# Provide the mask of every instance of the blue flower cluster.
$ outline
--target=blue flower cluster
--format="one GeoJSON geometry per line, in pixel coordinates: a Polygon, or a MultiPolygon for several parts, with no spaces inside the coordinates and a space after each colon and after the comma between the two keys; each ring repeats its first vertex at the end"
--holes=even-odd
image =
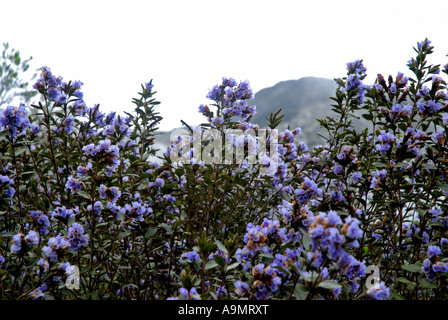
{"type": "Polygon", "coordinates": [[[390,296],[390,289],[385,285],[384,281],[379,281],[381,282],[376,283],[371,287],[366,292],[368,296],[375,300],[387,300],[390,296]]]}
{"type": "Polygon", "coordinates": [[[357,61],[347,63],[347,77],[346,82],[344,87],[339,88],[339,90],[346,92],[352,91],[356,93],[356,99],[359,104],[363,103],[365,98],[365,94],[369,87],[362,82],[366,75],[366,69],[364,65],[362,60],[355,60],[357,61]]]}
{"type": "Polygon", "coordinates": [[[50,261],[50,262],[54,263],[58,262],[61,257],[66,254],[65,249],[67,249],[71,245],[69,241],[64,237],[60,235],[55,236],[57,237],[52,237],[48,240],[47,245],[42,248],[42,251],[45,255],[50,261]]]}
{"type": "Polygon", "coordinates": [[[427,254],[427,258],[423,261],[422,272],[426,275],[427,279],[431,281],[435,280],[436,276],[444,273],[448,272],[448,263],[440,261],[439,256],[441,255],[441,251],[440,247],[432,245],[433,246],[428,246],[427,254]]]}
{"type": "Polygon", "coordinates": [[[64,104],[68,102],[70,97],[75,97],[78,101],[82,101],[83,97],[83,93],[79,90],[84,83],[77,81],[67,83],[62,81],[64,79],[60,76],[56,77],[56,76],[52,74],[50,68],[44,66],[40,77],[33,86],[38,92],[46,96],[50,100],[60,105],[64,104]]]}
{"type": "Polygon", "coordinates": [[[305,205],[312,197],[316,196],[320,196],[322,195],[322,191],[315,182],[311,179],[307,177],[305,177],[300,187],[300,188],[294,190],[295,195],[297,196],[297,200],[299,201],[301,205],[305,205]]]}
{"type": "Polygon", "coordinates": [[[13,140],[16,140],[17,138],[26,134],[27,128],[32,127],[28,117],[28,112],[24,104],[20,104],[19,107],[7,106],[0,116],[0,128],[6,129],[13,140]]]}
{"type": "MultiPolygon", "coordinates": [[[[256,106],[248,104],[247,100],[253,99],[253,93],[250,87],[249,82],[245,81],[238,83],[232,78],[223,78],[222,84],[214,86],[209,92],[206,97],[218,103],[222,104],[222,116],[217,116],[209,118],[209,120],[214,126],[218,127],[222,125],[225,119],[235,116],[241,117],[245,122],[256,113],[256,106]]],[[[200,105],[199,111],[208,117],[208,116],[212,115],[208,106],[200,105]]]]}
{"type": "Polygon", "coordinates": [[[82,149],[85,155],[106,166],[107,170],[106,176],[111,176],[112,174],[120,164],[119,155],[119,147],[116,145],[112,145],[111,140],[107,139],[99,141],[98,145],[92,144],[94,143],[84,146],[82,149]]]}
{"type": "Polygon", "coordinates": [[[277,275],[276,269],[270,266],[266,266],[262,264],[258,264],[252,268],[252,275],[254,280],[253,283],[252,288],[254,291],[254,297],[258,300],[264,300],[269,298],[270,294],[277,291],[282,281],[277,275]]]}
{"type": "MultiPolygon", "coordinates": [[[[372,87],[365,85],[366,69],[360,59],[347,64],[347,77],[335,80],[339,85],[332,106],[337,115],[319,121],[329,134],[326,145],[310,147],[297,139],[302,129],[269,130],[262,151],[255,136],[232,136],[224,151],[262,154],[257,162],[207,164],[196,157],[201,151],[195,143],[209,133],[235,129],[261,133],[257,124],[250,122],[257,108],[250,104],[253,94],[248,82],[225,78],[206,94],[216,111],[205,105],[198,107],[209,123],[191,127],[191,137],[174,137],[164,157],[152,162],[156,125],[161,118],[156,115],[151,82],[142,85],[141,99],[135,99],[137,116],[101,112],[98,104],[88,108],[83,100],[82,82],[64,82],[45,67],[34,87],[44,96],[45,103],[32,106],[43,116],[39,120],[22,105],[16,108],[9,105],[0,117],[0,189],[0,247],[4,248],[0,256],[0,292],[7,297],[49,298],[174,299],[336,299],[347,298],[383,300],[392,297],[446,297],[448,266],[446,255],[448,244],[446,134],[448,122],[446,83],[438,73],[448,73],[448,67],[426,66],[426,56],[432,49],[428,40],[417,44],[418,58],[408,63],[418,79],[407,78],[401,72],[395,77],[378,75],[372,87]],[[74,272],[74,261],[79,265],[83,278],[80,289],[64,290],[63,281],[74,272]],[[349,119],[358,112],[375,124],[359,133],[349,119]],[[394,266],[381,268],[380,281],[372,285],[366,280],[366,265],[394,266]],[[412,272],[417,287],[407,281],[409,273],[403,262],[418,266],[420,272],[412,272]],[[170,158],[174,155],[191,157],[189,163],[180,163],[170,158]],[[273,143],[279,148],[271,154],[273,143]],[[185,152],[186,145],[195,146],[185,152]]],[[[201,149],[208,142],[201,139],[201,149]]],[[[276,123],[273,114],[268,122],[276,123]]]]}
{"type": "Polygon", "coordinates": [[[324,267],[324,263],[330,261],[347,276],[355,292],[358,288],[357,280],[365,275],[365,264],[355,259],[346,249],[359,247],[358,239],[362,237],[363,233],[359,226],[360,223],[358,219],[349,216],[343,221],[335,211],[329,211],[328,213],[322,212],[314,216],[309,230],[309,234],[311,239],[311,245],[310,249],[307,253],[307,260],[313,267],[318,269],[324,267]]]}
{"type": "Polygon", "coordinates": [[[84,233],[85,231],[83,226],[78,223],[74,222],[70,227],[68,231],[68,236],[67,236],[70,243],[70,247],[69,248],[74,251],[77,251],[88,243],[89,235],[88,235],[84,233]]]}
{"type": "Polygon", "coordinates": [[[187,261],[194,262],[200,260],[200,257],[198,252],[196,251],[188,251],[190,252],[183,253],[180,258],[180,261],[183,262],[187,261]]]}
{"type": "Polygon", "coordinates": [[[4,194],[7,198],[11,198],[15,193],[15,188],[10,185],[12,185],[14,184],[14,180],[9,177],[5,175],[0,175],[0,189],[5,186],[7,187],[6,190],[5,192],[4,190],[4,194]]]}

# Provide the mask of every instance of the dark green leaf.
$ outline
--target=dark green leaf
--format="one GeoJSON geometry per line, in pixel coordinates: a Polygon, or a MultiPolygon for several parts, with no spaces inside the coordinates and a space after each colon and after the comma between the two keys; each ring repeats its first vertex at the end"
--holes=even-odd
{"type": "Polygon", "coordinates": [[[403,269],[410,272],[417,273],[415,272],[420,272],[421,270],[421,265],[414,264],[410,264],[408,265],[403,265],[402,268],[403,269]]]}
{"type": "Polygon", "coordinates": [[[307,287],[299,283],[297,283],[294,291],[294,295],[296,299],[297,300],[304,300],[307,298],[309,291],[307,287]]]}
{"type": "Polygon", "coordinates": [[[342,285],[332,280],[323,280],[325,281],[321,281],[318,285],[318,287],[331,290],[341,288],[342,286],[342,285]]]}

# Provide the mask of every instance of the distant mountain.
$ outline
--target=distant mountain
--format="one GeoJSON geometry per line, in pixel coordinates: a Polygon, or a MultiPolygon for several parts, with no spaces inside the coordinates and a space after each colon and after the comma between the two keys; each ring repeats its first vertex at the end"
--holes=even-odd
{"type": "Polygon", "coordinates": [[[277,129],[284,129],[289,126],[292,129],[299,127],[303,130],[300,139],[310,146],[321,144],[325,141],[316,134],[322,134],[319,124],[316,119],[331,115],[331,102],[330,97],[334,96],[337,86],[334,80],[314,77],[307,77],[296,80],[291,80],[280,82],[272,87],[263,89],[256,93],[252,102],[257,108],[257,112],[251,121],[258,124],[265,129],[268,125],[266,118],[270,113],[282,108],[282,114],[285,114],[283,120],[277,129]]]}
{"type": "MultiPolygon", "coordinates": [[[[282,130],[286,128],[294,129],[299,126],[302,130],[299,140],[304,142],[310,147],[317,145],[324,144],[326,141],[317,134],[326,135],[316,119],[322,119],[333,114],[331,107],[333,101],[329,98],[335,95],[335,91],[337,86],[334,80],[315,77],[305,77],[297,80],[290,80],[280,82],[271,87],[263,89],[254,94],[254,98],[250,103],[257,106],[257,112],[252,119],[251,122],[258,124],[261,128],[267,128],[268,123],[266,118],[270,113],[282,108],[282,114],[285,114],[282,122],[277,129],[282,130]]],[[[170,132],[162,132],[156,139],[156,147],[160,149],[160,152],[164,152],[169,143],[170,132]]],[[[361,128],[367,124],[362,120],[354,121],[355,127],[361,128]]]]}

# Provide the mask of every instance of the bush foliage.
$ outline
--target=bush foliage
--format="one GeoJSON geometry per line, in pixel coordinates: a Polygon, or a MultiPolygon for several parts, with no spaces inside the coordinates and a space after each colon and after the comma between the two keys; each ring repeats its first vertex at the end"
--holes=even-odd
{"type": "Polygon", "coordinates": [[[246,146],[246,156],[254,145],[257,153],[269,151],[275,142],[276,152],[260,157],[258,162],[220,161],[222,154],[213,152],[214,163],[198,158],[210,146],[209,133],[238,129],[247,132],[262,132],[250,119],[257,110],[247,102],[254,97],[248,82],[226,78],[207,93],[211,103],[198,107],[206,120],[201,126],[185,126],[191,137],[176,136],[162,157],[157,158],[153,147],[161,119],[152,81],[142,85],[138,98],[134,99],[135,111],[124,116],[112,112],[106,115],[98,105],[89,108],[84,102],[81,81],[65,82],[45,67],[33,88],[42,96],[40,102],[32,105],[7,106],[0,116],[0,295],[4,299],[279,299],[447,299],[448,190],[447,123],[448,119],[446,83],[441,74],[448,74],[448,66],[430,65],[427,58],[434,50],[427,38],[415,47],[416,56],[408,62],[410,77],[400,73],[394,77],[378,75],[373,85],[363,84],[367,72],[361,60],[347,64],[347,76],[338,79],[331,116],[318,121],[327,132],[325,145],[308,148],[300,139],[300,128],[279,132],[275,129],[282,120],[281,111],[267,117],[269,124],[266,146],[252,136],[235,137],[227,147],[233,155],[238,148],[246,146]],[[360,113],[371,125],[360,132],[350,124],[360,113]]]}

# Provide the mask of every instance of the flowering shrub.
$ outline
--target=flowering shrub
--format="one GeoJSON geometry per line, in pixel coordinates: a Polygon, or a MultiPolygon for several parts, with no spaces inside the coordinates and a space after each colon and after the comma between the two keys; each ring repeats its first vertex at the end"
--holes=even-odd
{"type": "Polygon", "coordinates": [[[333,116],[318,121],[327,132],[327,144],[310,148],[299,140],[301,128],[279,132],[275,129],[282,119],[280,112],[270,114],[268,134],[255,136],[246,133],[263,131],[250,120],[257,108],[250,104],[253,94],[248,82],[225,78],[206,95],[212,102],[199,107],[207,122],[195,128],[185,124],[190,135],[173,136],[172,144],[159,159],[153,146],[161,118],[157,113],[152,81],[143,84],[132,115],[102,114],[99,105],[88,106],[83,102],[82,81],[65,82],[45,67],[33,88],[43,97],[36,105],[7,106],[0,116],[0,295],[6,299],[258,299],[447,299],[448,223],[447,100],[446,83],[440,74],[448,74],[448,67],[428,65],[427,57],[434,50],[428,39],[417,44],[416,55],[407,64],[413,76],[378,77],[373,85],[365,85],[366,69],[360,60],[347,64],[347,76],[336,80],[338,88],[333,99],[333,116]],[[351,126],[351,119],[359,114],[371,124],[359,133],[351,126]],[[226,135],[230,130],[240,130],[245,135],[226,135]],[[222,154],[213,141],[225,144],[222,154]],[[236,157],[232,162],[223,155],[225,151],[236,157]],[[258,157],[258,161],[247,161],[250,155],[258,157]]]}

